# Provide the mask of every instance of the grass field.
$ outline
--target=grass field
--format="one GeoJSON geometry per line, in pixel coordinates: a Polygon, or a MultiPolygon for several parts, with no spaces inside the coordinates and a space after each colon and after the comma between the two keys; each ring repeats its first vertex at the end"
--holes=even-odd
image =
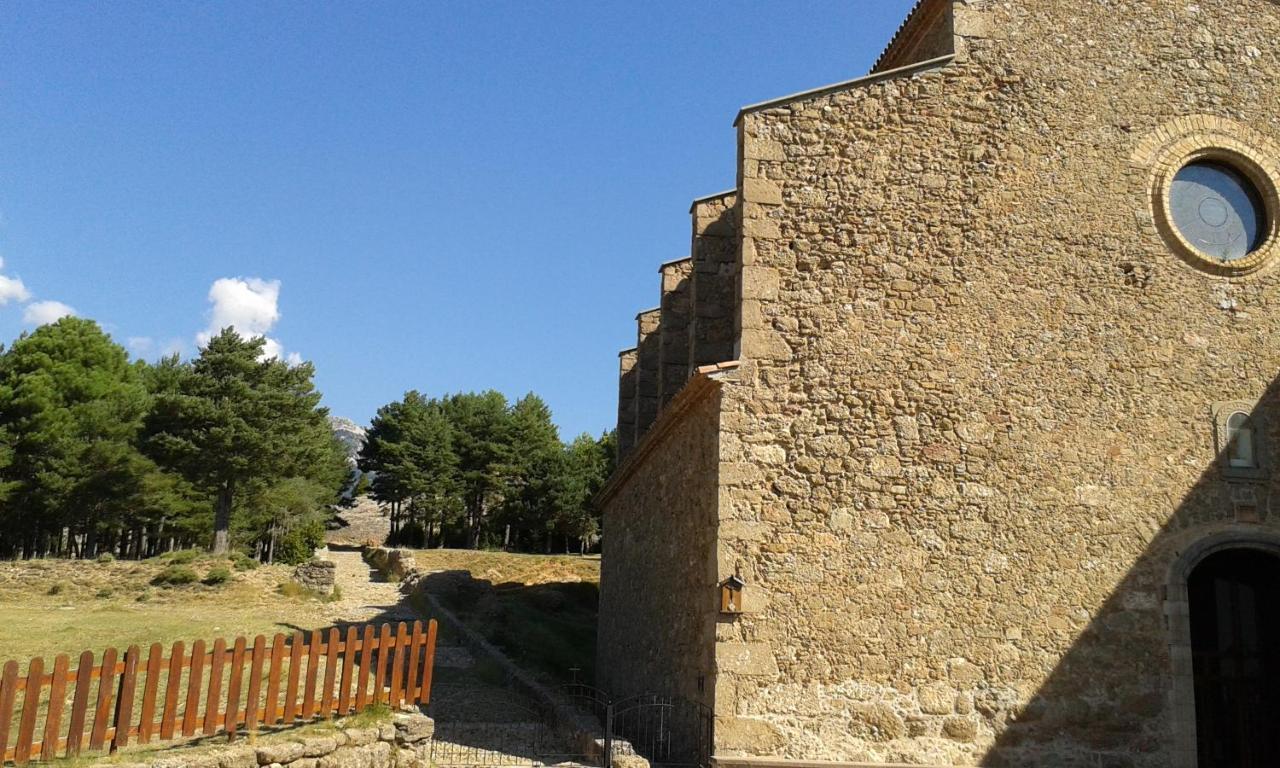
{"type": "Polygon", "coordinates": [[[599,557],[551,556],[453,550],[422,550],[414,555],[419,567],[440,573],[427,578],[426,586],[463,620],[523,667],[550,682],[593,681],[599,590],[599,557]]]}
{"type": "Polygon", "coordinates": [[[328,626],[323,603],[309,596],[287,597],[279,593],[280,584],[290,581],[291,567],[267,566],[237,572],[228,560],[202,557],[184,565],[203,578],[220,565],[230,571],[230,581],[212,586],[197,583],[178,586],[154,586],[151,581],[171,564],[169,556],[140,562],[113,562],[42,560],[0,563],[0,660],[17,659],[24,669],[30,657],[43,655],[49,663],[58,652],[75,655],[86,649],[99,653],[110,645],[123,650],[132,643],[144,648],[150,644],[264,634],[328,626]]]}

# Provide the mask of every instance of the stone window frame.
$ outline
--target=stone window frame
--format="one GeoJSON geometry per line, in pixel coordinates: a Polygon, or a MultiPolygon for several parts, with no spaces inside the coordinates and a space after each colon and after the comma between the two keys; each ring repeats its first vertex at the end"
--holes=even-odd
{"type": "Polygon", "coordinates": [[[1168,573],[1164,611],[1168,630],[1171,669],[1170,706],[1170,732],[1173,738],[1173,762],[1171,768],[1198,768],[1198,748],[1196,728],[1195,691],[1189,603],[1188,580],[1196,567],[1211,555],[1231,549],[1261,551],[1280,559],[1280,532],[1265,531],[1253,525],[1233,524],[1201,538],[1178,554],[1168,573]]]}
{"type": "Polygon", "coordinates": [[[1266,425],[1258,413],[1257,403],[1243,401],[1225,401],[1216,403],[1212,407],[1214,426],[1214,435],[1217,463],[1223,476],[1230,479],[1259,480],[1265,479],[1269,474],[1269,456],[1266,425]],[[1231,464],[1228,450],[1230,417],[1238,413],[1244,413],[1252,429],[1254,459],[1255,467],[1238,467],[1231,464]]]}
{"type": "Polygon", "coordinates": [[[1280,252],[1280,169],[1276,145],[1240,124],[1210,116],[1197,116],[1177,121],[1158,130],[1136,154],[1134,159],[1150,168],[1150,202],[1154,225],[1165,245],[1189,265],[1215,276],[1238,277],[1252,274],[1272,263],[1280,252]],[[1254,185],[1261,199],[1266,218],[1263,242],[1255,251],[1240,259],[1225,262],[1205,254],[1189,242],[1173,222],[1171,212],[1171,192],[1175,177],[1185,166],[1198,162],[1216,162],[1230,167],[1254,185]]]}

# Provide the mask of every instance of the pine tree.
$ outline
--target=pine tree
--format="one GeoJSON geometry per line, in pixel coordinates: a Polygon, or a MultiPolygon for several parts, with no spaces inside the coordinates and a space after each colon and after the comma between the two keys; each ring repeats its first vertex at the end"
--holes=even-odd
{"type": "Polygon", "coordinates": [[[92,321],[68,316],[20,338],[0,360],[0,432],[6,437],[4,480],[9,499],[4,530],[8,552],[20,551],[28,556],[49,553],[60,554],[83,545],[93,552],[100,532],[120,529],[128,495],[115,489],[137,485],[146,474],[156,471],[154,465],[140,461],[133,443],[149,403],[145,386],[123,350],[92,321]]]}
{"type": "Polygon", "coordinates": [[[500,515],[504,527],[504,547],[511,548],[513,530],[524,533],[542,544],[545,551],[550,551],[555,530],[557,492],[564,482],[565,462],[564,449],[552,420],[550,409],[542,399],[531,393],[519,400],[511,410],[507,455],[509,459],[502,469],[505,488],[500,515]]]}
{"type": "Polygon", "coordinates": [[[557,503],[556,529],[566,540],[573,539],[578,540],[580,552],[585,551],[600,534],[600,515],[592,500],[613,472],[615,460],[614,433],[610,431],[597,440],[588,434],[579,435],[565,450],[566,468],[557,503]]]}
{"type": "Polygon", "coordinates": [[[454,395],[444,402],[444,412],[452,427],[453,443],[458,459],[460,493],[465,519],[467,547],[479,549],[485,541],[490,514],[500,502],[504,488],[502,469],[509,461],[510,447],[510,414],[506,399],[500,392],[492,391],[454,395]]]}
{"type": "Polygon", "coordinates": [[[263,360],[264,338],[245,339],[229,327],[211,340],[188,370],[173,371],[172,391],[156,395],[155,407],[147,420],[148,450],[163,464],[174,467],[192,484],[214,498],[212,551],[218,555],[228,551],[232,516],[238,490],[267,488],[290,477],[306,477],[306,467],[334,456],[334,439],[326,423],[327,411],[319,406],[321,396],[313,387],[314,368],[309,364],[292,367],[276,358],[263,360]]]}

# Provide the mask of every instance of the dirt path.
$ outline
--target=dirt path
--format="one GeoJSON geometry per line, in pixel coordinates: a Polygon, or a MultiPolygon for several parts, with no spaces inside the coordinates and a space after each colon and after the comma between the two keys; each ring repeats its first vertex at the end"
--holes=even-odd
{"type": "Polygon", "coordinates": [[[336,566],[335,581],[341,592],[341,598],[328,606],[329,618],[335,622],[398,621],[411,621],[419,617],[400,592],[398,584],[386,582],[365,563],[359,551],[323,550],[318,555],[334,562],[336,566]]]}

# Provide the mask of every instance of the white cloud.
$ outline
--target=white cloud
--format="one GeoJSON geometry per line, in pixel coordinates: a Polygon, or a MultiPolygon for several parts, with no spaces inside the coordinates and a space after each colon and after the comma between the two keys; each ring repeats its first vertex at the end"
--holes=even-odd
{"type": "Polygon", "coordinates": [[[203,344],[225,328],[232,327],[242,335],[251,337],[264,336],[272,329],[280,317],[278,302],[281,284],[279,280],[268,281],[257,278],[222,278],[215,281],[209,291],[208,298],[212,306],[207,329],[196,337],[199,343],[203,344]]]}
{"type": "Polygon", "coordinates": [[[270,337],[263,337],[264,343],[262,354],[263,359],[280,358],[284,356],[284,350],[279,341],[270,337]]]}
{"type": "Polygon", "coordinates": [[[151,353],[155,347],[155,340],[149,337],[128,337],[126,345],[131,352],[138,356],[145,356],[151,353]]]}
{"type": "MultiPolygon", "coordinates": [[[[12,278],[4,275],[0,275],[0,306],[5,305],[12,301],[23,302],[27,301],[31,298],[31,294],[20,278],[12,278]]],[[[4,265],[0,262],[0,269],[4,265]]]]}
{"type": "Polygon", "coordinates": [[[302,365],[304,361],[299,352],[289,352],[286,361],[290,367],[295,367],[302,365]]]}
{"type": "Polygon", "coordinates": [[[261,359],[279,358],[291,362],[300,358],[295,352],[286,356],[284,347],[278,340],[268,335],[280,319],[279,300],[281,285],[280,280],[265,280],[253,277],[222,278],[215,281],[209,290],[208,299],[212,305],[206,330],[197,335],[197,343],[204,346],[216,334],[229,326],[245,337],[263,337],[265,343],[261,359]]]}
{"type": "Polygon", "coordinates": [[[38,301],[26,305],[23,316],[23,321],[28,324],[38,326],[52,323],[65,316],[72,316],[77,313],[72,307],[57,301],[38,301]]]}

